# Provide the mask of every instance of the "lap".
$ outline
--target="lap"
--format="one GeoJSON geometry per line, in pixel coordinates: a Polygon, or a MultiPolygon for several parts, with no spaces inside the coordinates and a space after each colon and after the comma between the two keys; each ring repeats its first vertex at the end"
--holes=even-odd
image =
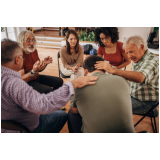
{"type": "Polygon", "coordinates": [[[32,132],[37,133],[59,133],[63,127],[67,120],[67,113],[65,111],[59,110],[55,112],[50,114],[44,115],[40,115],[39,120],[39,124],[37,128],[32,132]]]}
{"type": "Polygon", "coordinates": [[[132,104],[132,108],[133,114],[144,114],[152,108],[152,106],[156,104],[158,102],[156,101],[141,101],[131,96],[132,104]]]}

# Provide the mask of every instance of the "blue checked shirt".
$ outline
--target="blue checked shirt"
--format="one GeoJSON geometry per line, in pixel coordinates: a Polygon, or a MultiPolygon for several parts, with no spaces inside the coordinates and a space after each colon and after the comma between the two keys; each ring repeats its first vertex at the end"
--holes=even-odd
{"type": "Polygon", "coordinates": [[[143,73],[145,76],[145,81],[142,83],[130,82],[129,81],[130,85],[131,96],[142,101],[159,101],[159,58],[160,57],[156,56],[148,50],[147,50],[144,55],[138,63],[133,63],[132,61],[132,71],[137,71],[143,73]]]}

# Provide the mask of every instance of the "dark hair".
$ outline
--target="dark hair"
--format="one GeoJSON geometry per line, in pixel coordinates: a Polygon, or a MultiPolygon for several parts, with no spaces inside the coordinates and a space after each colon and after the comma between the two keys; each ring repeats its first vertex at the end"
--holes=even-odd
{"type": "Polygon", "coordinates": [[[15,53],[17,49],[21,49],[19,45],[20,44],[16,42],[9,39],[3,39],[1,42],[1,63],[6,63],[13,60],[15,53]]]}
{"type": "Polygon", "coordinates": [[[72,30],[68,30],[66,35],[66,43],[67,53],[71,55],[70,49],[70,45],[68,41],[67,40],[68,39],[70,34],[72,34],[76,37],[77,41],[77,43],[75,47],[75,50],[77,54],[79,50],[79,38],[77,33],[75,32],[77,31],[72,30]]]}
{"type": "Polygon", "coordinates": [[[102,33],[106,35],[106,37],[111,37],[111,41],[113,44],[118,41],[119,37],[119,35],[118,28],[116,27],[100,27],[96,29],[95,30],[95,42],[98,42],[100,46],[104,46],[105,45],[101,42],[100,38],[100,34],[102,33]]]}
{"type": "MultiPolygon", "coordinates": [[[[95,65],[97,61],[104,61],[101,57],[94,55],[90,55],[92,56],[88,56],[84,61],[83,64],[83,68],[88,70],[88,72],[92,72],[96,70],[97,70],[94,65],[95,65]]],[[[102,71],[104,71],[103,69],[102,71]]]]}

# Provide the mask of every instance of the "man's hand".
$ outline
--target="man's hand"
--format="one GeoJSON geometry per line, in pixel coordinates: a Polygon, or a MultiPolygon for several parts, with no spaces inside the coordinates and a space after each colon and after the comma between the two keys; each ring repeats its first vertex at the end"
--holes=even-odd
{"type": "Polygon", "coordinates": [[[95,65],[94,65],[96,69],[102,69],[106,71],[107,72],[112,74],[114,70],[114,68],[112,68],[112,66],[107,62],[101,61],[97,61],[95,65]]]}
{"type": "Polygon", "coordinates": [[[34,72],[38,72],[44,69],[46,64],[42,61],[40,61],[38,60],[33,66],[33,70],[34,72]]]}
{"type": "Polygon", "coordinates": [[[52,57],[48,56],[49,57],[44,58],[44,62],[45,64],[49,64],[52,63],[52,57]]]}
{"type": "Polygon", "coordinates": [[[74,88],[74,89],[79,88],[81,88],[87,85],[91,85],[95,84],[95,82],[98,78],[99,77],[91,76],[84,76],[86,77],[81,77],[76,79],[70,82],[73,84],[74,88]]]}

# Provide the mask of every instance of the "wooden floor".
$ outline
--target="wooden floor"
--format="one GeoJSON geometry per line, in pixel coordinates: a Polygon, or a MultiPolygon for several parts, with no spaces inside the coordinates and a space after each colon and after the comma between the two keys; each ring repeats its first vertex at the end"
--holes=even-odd
{"type": "Polygon", "coordinates": [[[63,38],[66,36],[59,36],[59,31],[55,30],[56,31],[52,30],[43,30],[41,31],[34,31],[35,36],[39,36],[48,37],[59,37],[63,38]]]}
{"type": "MultiPolygon", "coordinates": [[[[44,60],[44,57],[49,56],[51,56],[53,59],[53,63],[48,65],[46,69],[42,72],[41,73],[41,74],[55,76],[59,76],[58,73],[58,69],[57,54],[59,50],[60,49],[53,49],[41,48],[37,48],[38,50],[39,55],[40,59],[44,60]]],[[[151,133],[153,132],[150,121],[150,118],[148,117],[146,117],[141,123],[137,125],[135,129],[136,129],[136,132],[139,132],[145,130],[149,131],[151,133]]],[[[142,116],[134,115],[133,116],[133,123],[135,124],[141,117],[142,116]]],[[[61,133],[68,133],[68,129],[67,122],[61,131],[61,133]]],[[[156,119],[157,126],[158,132],[159,134],[159,115],[156,119]]],[[[66,110],[67,114],[69,110],[69,102],[65,105],[66,110]]],[[[127,65],[127,70],[130,70],[131,69],[131,65],[129,65],[128,67],[127,65]]],[[[69,77],[68,79],[64,79],[64,83],[70,80],[69,77]]],[[[158,113],[159,111],[159,105],[158,107],[158,113]]],[[[86,55],[85,56],[86,58],[86,55]]]]}

